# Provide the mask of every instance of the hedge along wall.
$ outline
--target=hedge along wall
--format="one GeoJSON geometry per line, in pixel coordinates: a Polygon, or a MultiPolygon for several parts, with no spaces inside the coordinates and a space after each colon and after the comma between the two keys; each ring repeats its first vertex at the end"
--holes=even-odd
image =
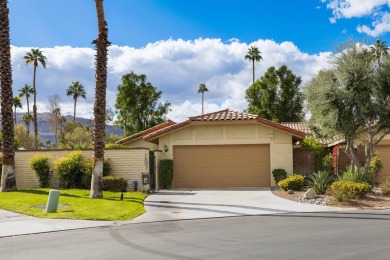
{"type": "Polygon", "coordinates": [[[160,160],[162,155],[162,151],[160,150],[155,150],[154,153],[156,162],[155,163],[155,170],[156,186],[156,190],[159,190],[160,189],[159,176],[160,160]]]}
{"type": "MultiPolygon", "coordinates": [[[[141,191],[149,189],[149,185],[142,185],[142,172],[149,172],[149,148],[127,148],[125,149],[105,149],[105,159],[109,159],[111,162],[111,170],[110,175],[122,177],[128,181],[128,191],[132,191],[133,187],[132,183],[135,179],[139,182],[138,189],[141,191]]],[[[17,187],[19,189],[39,188],[35,173],[31,168],[29,161],[30,158],[36,155],[46,155],[51,157],[50,163],[54,163],[59,158],[63,157],[74,151],[71,150],[44,150],[30,151],[27,150],[23,151],[15,151],[15,168],[17,187]]],[[[53,172],[51,187],[56,188],[58,187],[58,173],[53,172]]],[[[92,158],[93,154],[93,150],[82,150],[85,159],[92,158]]]]}

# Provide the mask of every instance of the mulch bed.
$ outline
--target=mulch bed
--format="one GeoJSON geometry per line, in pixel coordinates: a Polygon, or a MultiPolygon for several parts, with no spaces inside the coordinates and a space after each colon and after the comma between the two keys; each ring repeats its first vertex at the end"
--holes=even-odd
{"type": "MultiPolygon", "coordinates": [[[[330,196],[326,196],[327,200],[327,206],[344,207],[351,207],[365,209],[381,209],[390,208],[390,196],[383,196],[375,190],[362,199],[356,200],[351,200],[347,202],[341,202],[333,201],[330,196]]],[[[281,190],[282,189],[273,188],[272,193],[276,196],[293,201],[298,202],[298,197],[303,194],[307,190],[298,191],[294,191],[294,194],[289,194],[285,191],[281,190]]]]}

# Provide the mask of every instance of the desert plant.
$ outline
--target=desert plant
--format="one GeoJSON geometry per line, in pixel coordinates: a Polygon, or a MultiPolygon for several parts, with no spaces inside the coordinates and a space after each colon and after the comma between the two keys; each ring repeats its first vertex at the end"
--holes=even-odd
{"type": "Polygon", "coordinates": [[[83,188],[82,183],[83,175],[85,171],[85,163],[83,160],[82,151],[75,151],[64,157],[60,158],[55,162],[54,169],[58,172],[59,176],[60,185],[65,188],[83,188]]]}
{"type": "Polygon", "coordinates": [[[368,194],[371,188],[370,184],[369,184],[365,182],[360,183],[351,181],[335,181],[330,187],[330,195],[337,201],[347,201],[351,199],[356,199],[361,198],[368,194]]]}
{"type": "Polygon", "coordinates": [[[387,180],[380,185],[382,195],[388,196],[389,194],[390,196],[390,182],[388,178],[387,180]]]}
{"type": "Polygon", "coordinates": [[[326,171],[319,171],[308,177],[308,185],[315,190],[317,194],[325,194],[329,186],[332,182],[333,180],[333,176],[331,175],[326,171]]]}
{"type": "Polygon", "coordinates": [[[287,176],[287,172],[283,169],[274,169],[272,172],[272,174],[276,183],[280,183],[278,182],[286,178],[287,176]]]}
{"type": "Polygon", "coordinates": [[[107,176],[103,177],[103,190],[106,191],[118,191],[127,190],[128,183],[127,180],[122,177],[110,176],[107,176]]]}
{"type": "Polygon", "coordinates": [[[380,158],[377,153],[374,153],[373,157],[371,159],[369,167],[368,173],[373,176],[375,182],[377,180],[379,173],[382,170],[383,166],[380,158]]]}
{"type": "Polygon", "coordinates": [[[296,174],[292,174],[294,175],[291,175],[285,179],[278,182],[278,186],[285,191],[290,190],[301,190],[304,185],[305,181],[305,176],[296,174]]]}
{"type": "Polygon", "coordinates": [[[159,170],[160,170],[159,174],[159,178],[160,184],[162,188],[169,188],[172,186],[173,174],[173,160],[169,159],[164,159],[160,160],[160,165],[159,170]]]}
{"type": "Polygon", "coordinates": [[[38,181],[40,188],[45,188],[49,187],[52,174],[52,171],[50,161],[50,157],[45,155],[37,155],[29,159],[31,167],[37,175],[38,181]]]}
{"type": "Polygon", "coordinates": [[[360,171],[356,171],[351,168],[353,167],[348,167],[346,170],[339,178],[340,181],[350,181],[360,183],[368,183],[371,185],[375,184],[374,183],[374,176],[371,174],[370,173],[364,174],[362,170],[360,171]]]}

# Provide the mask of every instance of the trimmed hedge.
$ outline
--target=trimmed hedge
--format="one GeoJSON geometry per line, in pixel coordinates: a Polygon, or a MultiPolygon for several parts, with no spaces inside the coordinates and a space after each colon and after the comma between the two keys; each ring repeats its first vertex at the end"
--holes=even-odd
{"type": "Polygon", "coordinates": [[[272,172],[272,174],[276,183],[279,183],[281,180],[286,179],[287,175],[287,172],[283,169],[274,169],[272,172]]]}
{"type": "Polygon", "coordinates": [[[282,189],[286,191],[289,190],[301,190],[305,183],[305,176],[296,174],[293,174],[285,179],[278,182],[278,186],[282,189]]]}
{"type": "Polygon", "coordinates": [[[31,167],[37,175],[39,187],[42,188],[48,188],[50,184],[50,182],[52,175],[52,171],[50,163],[50,157],[45,155],[37,155],[29,159],[31,167]]]}
{"type": "Polygon", "coordinates": [[[162,159],[161,161],[160,159],[159,176],[160,187],[164,189],[173,187],[172,186],[173,176],[173,160],[171,159],[162,159]]]}
{"type": "Polygon", "coordinates": [[[116,191],[127,190],[128,183],[127,180],[122,177],[109,176],[105,176],[104,178],[103,176],[103,190],[106,191],[116,191]]]}
{"type": "Polygon", "coordinates": [[[83,155],[81,151],[75,151],[64,157],[60,158],[55,162],[54,169],[58,172],[59,176],[60,186],[64,188],[83,188],[83,176],[85,173],[85,163],[83,160],[83,155]]]}
{"type": "Polygon", "coordinates": [[[330,193],[334,199],[341,202],[342,201],[347,201],[351,199],[355,199],[364,197],[364,196],[370,192],[371,186],[370,184],[365,182],[361,183],[359,183],[351,181],[335,181],[330,187],[330,193]]]}

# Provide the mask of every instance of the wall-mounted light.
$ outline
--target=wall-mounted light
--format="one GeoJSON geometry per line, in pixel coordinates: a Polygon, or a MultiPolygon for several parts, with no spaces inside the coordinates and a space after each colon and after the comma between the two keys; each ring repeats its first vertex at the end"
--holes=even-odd
{"type": "Polygon", "coordinates": [[[148,156],[146,153],[145,156],[144,161],[145,165],[148,165],[148,156]]]}
{"type": "Polygon", "coordinates": [[[166,145],[164,145],[164,152],[168,152],[168,146],[166,145]]]}
{"type": "Polygon", "coordinates": [[[272,135],[271,133],[268,137],[272,140],[274,137],[273,133],[272,135]]]}

